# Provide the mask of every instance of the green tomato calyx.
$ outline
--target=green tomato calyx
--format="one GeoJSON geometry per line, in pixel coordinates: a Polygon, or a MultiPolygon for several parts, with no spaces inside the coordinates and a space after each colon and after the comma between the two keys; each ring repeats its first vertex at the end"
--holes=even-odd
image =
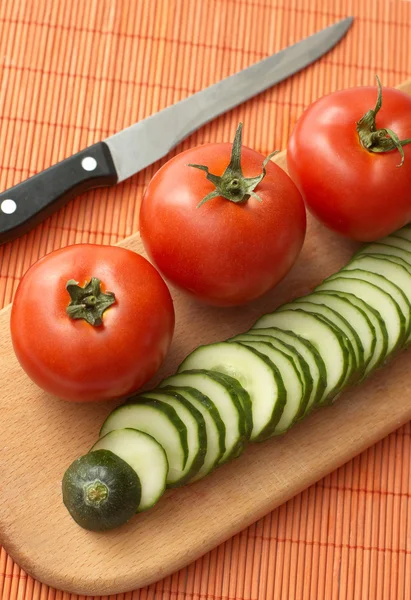
{"type": "Polygon", "coordinates": [[[376,117],[382,105],[382,87],[378,76],[376,76],[378,89],[378,94],[375,108],[368,110],[364,116],[357,122],[356,126],[360,141],[363,147],[369,152],[382,153],[388,152],[397,149],[401,156],[401,162],[396,166],[400,167],[404,162],[404,154],[403,147],[411,142],[411,138],[400,140],[395,132],[390,129],[383,128],[377,130],[376,121],[376,117]]]}
{"type": "Polygon", "coordinates": [[[92,277],[91,280],[82,287],[74,280],[69,280],[66,285],[70,298],[70,302],[66,308],[66,312],[71,319],[85,319],[90,325],[97,326],[101,326],[103,322],[102,318],[104,311],[110,307],[115,301],[115,296],[113,292],[101,292],[101,282],[98,278],[92,277]]]}
{"type": "Polygon", "coordinates": [[[204,171],[207,175],[206,178],[214,184],[215,189],[203,198],[196,208],[198,208],[210,200],[219,196],[236,203],[241,203],[246,201],[251,196],[261,202],[261,198],[256,194],[254,190],[266,175],[266,166],[269,161],[278,151],[271,153],[264,161],[262,165],[262,173],[255,177],[248,178],[244,177],[241,166],[242,132],[243,124],[239,123],[236,132],[233,144],[230,162],[222,175],[218,176],[210,173],[207,166],[195,164],[189,164],[188,166],[204,171]]]}

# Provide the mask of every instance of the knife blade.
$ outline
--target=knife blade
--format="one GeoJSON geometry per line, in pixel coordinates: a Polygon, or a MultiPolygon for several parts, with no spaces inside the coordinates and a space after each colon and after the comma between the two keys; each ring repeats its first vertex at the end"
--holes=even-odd
{"type": "Polygon", "coordinates": [[[0,194],[0,244],[4,244],[27,232],[64,205],[72,198],[90,189],[118,184],[165,156],[179,143],[209,121],[262,92],[311,64],[330,50],[342,39],[352,25],[353,17],[348,17],[174,104],[67,158],[5,191],[0,194]]]}

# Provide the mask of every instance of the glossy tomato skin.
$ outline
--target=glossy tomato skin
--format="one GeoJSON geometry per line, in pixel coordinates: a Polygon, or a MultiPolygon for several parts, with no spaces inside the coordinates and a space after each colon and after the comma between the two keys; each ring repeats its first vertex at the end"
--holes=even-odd
{"type": "MultiPolygon", "coordinates": [[[[398,167],[401,157],[397,150],[384,153],[373,153],[366,150],[360,142],[356,129],[356,124],[368,110],[374,108],[377,96],[376,86],[341,90],[319,99],[306,110],[297,122],[288,143],[287,154],[288,171],[301,192],[309,211],[326,226],[349,238],[360,241],[371,241],[389,234],[411,220],[411,146],[404,146],[405,160],[403,166],[398,167]]],[[[386,128],[392,129],[402,140],[411,137],[411,97],[396,89],[382,88],[382,108],[376,116],[377,129],[386,128]]]]}
{"type": "Polygon", "coordinates": [[[31,379],[40,387],[51,394],[65,400],[77,402],[102,401],[123,397],[135,391],[151,378],[161,365],[170,346],[174,329],[174,307],[167,286],[157,271],[146,259],[134,252],[120,247],[85,244],[77,244],[52,252],[35,263],[25,274],[16,291],[11,314],[11,334],[14,350],[21,365],[31,379]],[[67,280],[74,279],[82,286],[92,277],[100,278],[102,291],[112,291],[117,301],[103,313],[102,325],[95,327],[83,320],[72,320],[65,312],[70,299],[66,286],[67,280]]]}
{"type": "MultiPolygon", "coordinates": [[[[267,165],[267,174],[255,190],[262,202],[250,196],[244,203],[236,204],[222,197],[216,197],[197,208],[198,203],[215,188],[204,172],[188,166],[189,163],[206,165],[211,173],[221,176],[229,163],[232,145],[228,144],[207,144],[185,151],[170,160],[155,174],[144,195],[140,215],[140,233],[150,259],[173,285],[188,292],[205,303],[222,306],[231,306],[244,304],[257,298],[272,288],[284,277],[296,260],[304,241],[306,226],[305,206],[295,185],[284,171],[271,161],[267,165]]],[[[264,156],[253,150],[243,146],[241,163],[244,177],[255,177],[261,173],[264,156]]]]}

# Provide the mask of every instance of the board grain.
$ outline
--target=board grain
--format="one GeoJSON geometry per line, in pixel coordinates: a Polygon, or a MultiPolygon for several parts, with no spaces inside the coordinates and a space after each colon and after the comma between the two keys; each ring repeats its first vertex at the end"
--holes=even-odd
{"type": "MultiPolygon", "coordinates": [[[[63,505],[61,497],[61,479],[66,468],[76,457],[88,451],[97,437],[101,423],[115,404],[85,405],[70,404],[51,397],[37,388],[27,377],[15,359],[9,335],[10,306],[0,311],[0,415],[2,426],[0,442],[0,542],[13,559],[27,572],[42,582],[59,589],[80,594],[99,595],[124,592],[152,583],[186,565],[250,524],[347,461],[406,422],[411,418],[411,358],[409,350],[404,352],[364,384],[348,391],[331,407],[321,409],[293,428],[283,437],[262,444],[250,445],[241,458],[224,466],[204,480],[190,486],[168,492],[154,509],[137,517],[121,528],[107,533],[86,532],[74,523],[63,505]]],[[[324,278],[345,264],[358,246],[331,233],[309,217],[307,235],[303,250],[293,269],[274,291],[249,306],[228,310],[203,306],[172,290],[176,313],[176,332],[167,360],[150,385],[174,371],[186,354],[199,344],[225,339],[250,327],[260,315],[273,310],[281,303],[308,292],[324,278]]],[[[119,244],[143,254],[140,237],[136,234],[119,244]]],[[[285,157],[283,152],[276,160],[285,168],[285,157]]],[[[411,81],[399,86],[411,93],[411,81]]]]}

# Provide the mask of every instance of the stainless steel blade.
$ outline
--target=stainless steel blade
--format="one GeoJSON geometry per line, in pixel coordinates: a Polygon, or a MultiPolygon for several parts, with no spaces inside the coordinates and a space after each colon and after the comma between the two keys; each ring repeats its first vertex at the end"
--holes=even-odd
{"type": "Polygon", "coordinates": [[[277,53],[198,92],[113,135],[105,140],[110,149],[117,172],[119,182],[128,178],[164,156],[180,142],[206,123],[278,83],[312,63],[334,47],[349,29],[353,21],[353,17],[348,17],[282,50],[277,53]]]}

